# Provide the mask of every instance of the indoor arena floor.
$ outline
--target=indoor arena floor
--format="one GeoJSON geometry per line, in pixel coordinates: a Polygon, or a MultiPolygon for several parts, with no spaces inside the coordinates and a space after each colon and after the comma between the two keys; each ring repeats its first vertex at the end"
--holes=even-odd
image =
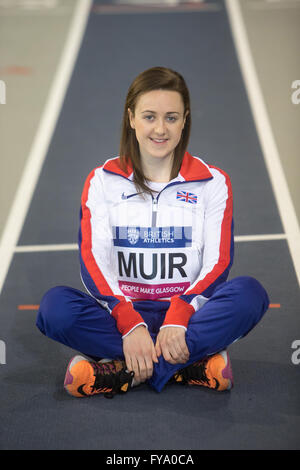
{"type": "Polygon", "coordinates": [[[300,10],[300,1],[271,2],[266,0],[175,2],[119,2],[60,0],[31,2],[11,0],[11,4],[0,1],[1,42],[7,34],[6,47],[1,44],[0,79],[6,83],[6,102],[0,105],[4,152],[1,156],[2,213],[0,325],[0,449],[158,449],[162,450],[247,449],[300,449],[300,356],[295,348],[300,346],[299,247],[300,243],[298,222],[300,199],[294,184],[299,168],[285,160],[283,125],[288,127],[290,157],[293,153],[292,142],[298,147],[295,119],[299,120],[300,106],[291,102],[291,82],[297,79],[296,59],[290,61],[295,70],[283,78],[278,77],[271,83],[263,70],[277,72],[273,62],[288,60],[292,52],[285,54],[282,40],[282,50],[263,59],[263,49],[277,43],[284,30],[278,27],[280,18],[286,20],[284,27],[292,35],[300,10]],[[80,279],[77,240],[81,191],[86,177],[92,169],[118,153],[121,119],[127,89],[135,76],[145,69],[156,65],[171,67],[184,75],[191,93],[193,125],[189,151],[229,173],[233,185],[235,229],[235,260],[229,278],[247,274],[258,279],[268,291],[271,304],[263,319],[249,335],[229,347],[235,382],[231,392],[216,392],[203,387],[167,385],[160,394],[145,385],[107,401],[102,395],[80,400],[69,396],[62,387],[68,361],[76,352],[43,336],[35,326],[38,305],[44,293],[55,285],[67,285],[84,290],[80,279]],[[237,10],[241,15],[249,41],[239,34],[237,10]],[[279,124],[277,107],[282,102],[287,108],[279,124]],[[255,62],[247,61],[247,43],[255,62]],[[272,18],[279,29],[272,33],[272,18]],[[279,160],[287,171],[281,175],[279,160]],[[278,95],[277,90],[285,87],[285,92],[278,95]]]}

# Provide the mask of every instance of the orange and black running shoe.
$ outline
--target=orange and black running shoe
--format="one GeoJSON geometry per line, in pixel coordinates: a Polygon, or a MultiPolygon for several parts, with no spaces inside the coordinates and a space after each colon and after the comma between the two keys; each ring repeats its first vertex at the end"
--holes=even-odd
{"type": "Polygon", "coordinates": [[[114,360],[104,360],[97,362],[88,360],[79,354],[71,359],[66,372],[64,383],[64,387],[69,394],[76,397],[84,397],[93,395],[103,393],[106,398],[112,398],[117,393],[125,393],[130,389],[134,374],[134,372],[128,372],[124,361],[114,360]]]}
{"type": "Polygon", "coordinates": [[[200,385],[208,387],[219,391],[230,390],[233,386],[233,377],[231,365],[228,353],[225,350],[196,362],[185,368],[178,371],[173,377],[175,381],[183,384],[200,385]]]}

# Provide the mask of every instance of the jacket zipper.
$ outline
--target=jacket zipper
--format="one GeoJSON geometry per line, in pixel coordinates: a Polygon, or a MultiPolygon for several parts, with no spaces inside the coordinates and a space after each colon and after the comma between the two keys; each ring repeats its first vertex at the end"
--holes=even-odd
{"type": "MultiPolygon", "coordinates": [[[[152,214],[151,225],[152,227],[156,227],[157,221],[158,203],[158,199],[160,195],[165,189],[174,185],[179,185],[185,183],[187,183],[187,181],[183,181],[185,182],[175,182],[167,185],[158,193],[156,197],[153,197],[152,195],[152,214]]],[[[126,196],[126,199],[137,195],[140,193],[135,193],[128,196],[126,196]]],[[[200,181],[206,181],[211,179],[213,178],[209,178],[205,179],[200,181]]]]}
{"type": "Polygon", "coordinates": [[[157,208],[158,202],[157,197],[153,197],[152,202],[152,221],[151,225],[152,227],[156,227],[157,217],[157,208]]]}
{"type": "Polygon", "coordinates": [[[154,197],[152,195],[152,227],[156,227],[157,220],[158,204],[158,199],[162,192],[169,187],[182,184],[187,183],[186,181],[182,182],[177,181],[179,182],[174,182],[165,186],[157,195],[158,196],[154,197]]]}
{"type": "Polygon", "coordinates": [[[158,203],[158,199],[161,193],[167,188],[174,185],[178,184],[182,184],[184,182],[173,182],[175,183],[168,184],[158,193],[156,197],[153,197],[152,195],[152,222],[151,226],[154,227],[156,227],[157,221],[158,203]]]}

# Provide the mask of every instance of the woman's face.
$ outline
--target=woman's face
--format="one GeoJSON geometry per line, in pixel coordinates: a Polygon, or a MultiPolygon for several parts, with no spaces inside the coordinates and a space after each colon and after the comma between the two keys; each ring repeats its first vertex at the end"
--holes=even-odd
{"type": "Polygon", "coordinates": [[[135,129],[137,140],[139,144],[140,152],[142,160],[172,158],[174,151],[180,140],[183,128],[185,123],[184,106],[181,95],[177,91],[161,90],[154,90],[143,94],[138,99],[136,104],[134,116],[130,109],[128,109],[131,128],[135,129]]]}

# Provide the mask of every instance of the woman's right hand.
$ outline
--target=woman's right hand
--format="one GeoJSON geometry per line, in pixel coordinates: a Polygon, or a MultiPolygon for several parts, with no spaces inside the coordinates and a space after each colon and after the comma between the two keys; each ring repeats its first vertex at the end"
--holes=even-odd
{"type": "Polygon", "coordinates": [[[146,327],[141,324],[123,339],[123,351],[125,358],[126,366],[129,371],[134,371],[134,379],[138,382],[144,382],[152,376],[153,372],[153,362],[159,363],[156,353],[153,341],[146,327]]]}

